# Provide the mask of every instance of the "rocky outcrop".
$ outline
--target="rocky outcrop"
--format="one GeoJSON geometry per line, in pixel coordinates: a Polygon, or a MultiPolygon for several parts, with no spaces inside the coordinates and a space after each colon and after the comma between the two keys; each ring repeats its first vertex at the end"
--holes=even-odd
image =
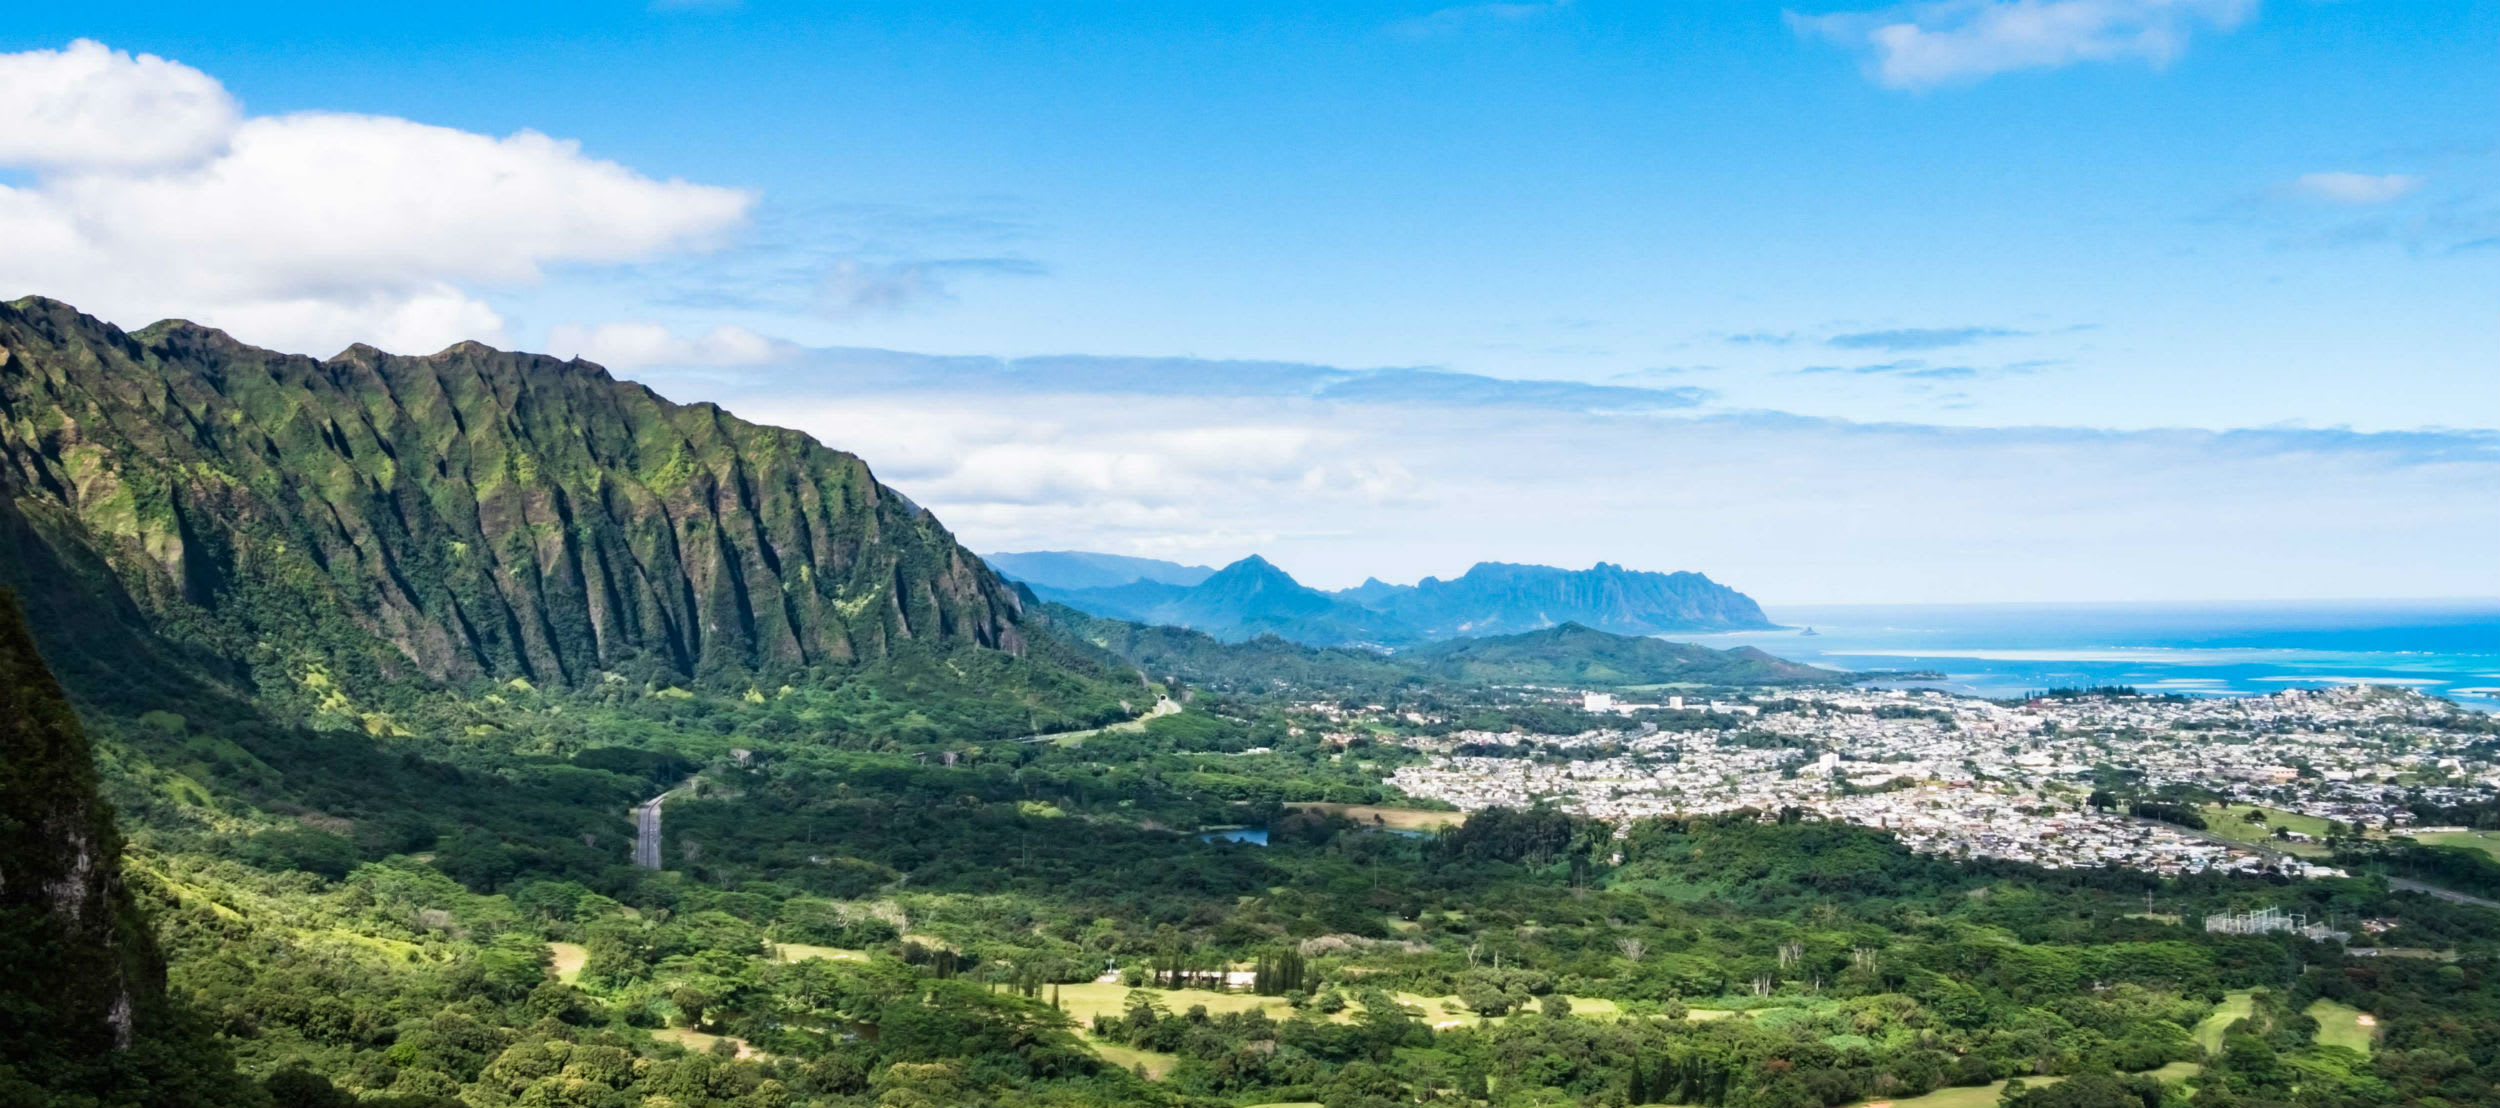
{"type": "Polygon", "coordinates": [[[630,668],[694,677],[842,664],[885,656],[905,643],[1023,650],[1018,597],[926,512],[877,482],[864,462],[799,433],[745,422],[710,404],[678,405],[592,365],[462,343],[428,357],[397,356],[359,345],[325,361],[246,346],[213,329],[171,320],[130,334],[56,302],[37,298],[0,305],[0,497],[8,501],[0,579],[28,590],[77,589],[76,605],[128,616],[204,658],[246,667],[309,657],[379,678],[517,677],[570,684],[630,668]],[[44,565],[103,567],[67,582],[50,579],[44,565]]]}
{"type": "Polygon", "coordinates": [[[195,1022],[179,1013],[165,995],[163,960],[123,881],[122,843],[110,808],[101,798],[91,747],[76,714],[39,654],[14,593],[0,588],[0,1104],[249,1105],[260,1100],[257,1090],[237,1080],[229,1060],[195,1022]]]}

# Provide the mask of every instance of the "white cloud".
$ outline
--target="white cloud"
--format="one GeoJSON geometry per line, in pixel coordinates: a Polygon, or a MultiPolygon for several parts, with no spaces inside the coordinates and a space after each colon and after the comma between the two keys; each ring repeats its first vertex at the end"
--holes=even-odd
{"type": "Polygon", "coordinates": [[[2061,67],[2082,62],[2139,59],[2159,68],[2179,55],[2200,25],[2226,31],[2239,26],[2257,6],[2257,0],[1936,0],[1879,10],[1810,16],[1790,12],[1787,18],[1796,30],[1868,52],[1872,74],[1880,83],[1893,88],[1922,89],[2020,70],[2061,67]]]}
{"type": "Polygon", "coordinates": [[[696,337],[679,337],[662,325],[647,323],[609,323],[591,327],[567,324],[551,328],[546,351],[558,357],[579,357],[617,371],[657,366],[706,367],[761,365],[784,360],[799,352],[797,345],[732,325],[722,325],[696,337]]]}
{"type": "Polygon", "coordinates": [[[0,166],[53,168],[68,167],[134,170],[193,162],[222,148],[239,120],[239,106],[215,79],[195,69],[149,54],[132,55],[83,38],[60,51],[38,50],[0,56],[0,166]]]}
{"type": "Polygon", "coordinates": [[[2306,195],[2331,202],[2350,205],[2371,205],[2389,202],[2414,191],[2422,184],[2421,178],[2403,174],[2378,175],[2337,171],[2305,174],[2296,180],[2295,187],[2306,195]]]}
{"type": "MultiPolygon", "coordinates": [[[[222,94],[211,77],[175,63],[100,53],[110,64],[90,68],[76,103],[106,107],[55,113],[35,183],[0,191],[0,295],[47,294],[127,325],[173,315],[229,329],[247,341],[326,356],[354,340],[423,353],[464,338],[501,341],[502,319],[466,285],[534,283],[548,264],[624,262],[707,245],[744,218],[754,199],[745,191],[645,177],[619,164],[585,156],[578,144],[527,131],[500,138],[388,117],[314,112],[242,119],[186,159],[149,162],[111,154],[115,130],[153,131],[151,110],[190,103],[158,90],[199,86],[222,94]]],[[[61,54],[0,55],[0,68],[59,66],[61,54]]],[[[193,128],[194,112],[167,108],[169,129],[193,128]]]]}
{"type": "Polygon", "coordinates": [[[2500,537],[2500,500],[2457,497],[2456,490],[2500,485],[2500,437],[2488,433],[2362,434],[2334,431],[2142,432],[1856,424],[1767,413],[1696,415],[1687,407],[1628,408],[1599,393],[1569,404],[1536,389],[1340,390],[1343,379],[1401,380],[1397,374],[1240,363],[1060,358],[1008,363],[863,351],[812,351],[772,369],[642,376],[676,400],[715,399],[741,415],[800,429],[867,458],[881,477],[933,511],[977,550],[1094,549],[1216,563],[1257,551],[1321,586],[1455,573],[1482,559],[1584,566],[1601,559],[1652,569],[1700,569],[1768,601],[2149,600],[2351,595],[2393,579],[2410,595],[2489,595],[2500,591],[2487,551],[2500,537]]]}

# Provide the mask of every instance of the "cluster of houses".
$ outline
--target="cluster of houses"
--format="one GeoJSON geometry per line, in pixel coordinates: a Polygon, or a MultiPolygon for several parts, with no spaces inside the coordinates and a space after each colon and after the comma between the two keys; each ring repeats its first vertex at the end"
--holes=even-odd
{"type": "Polygon", "coordinates": [[[1548,803],[1617,822],[1657,815],[1792,809],[1890,830],[1915,849],[1961,857],[2005,858],[2052,867],[2124,866],[2167,874],[2270,870],[2308,877],[2341,871],[2093,807],[2087,797],[2115,771],[2138,791],[2181,782],[2241,801],[2356,826],[2391,828],[2410,824],[2409,798],[2451,802],[2490,797],[2500,784],[2487,737],[2451,704],[2409,692],[2359,686],[2230,699],[2097,695],[2002,703],[1924,690],[1838,689],[1791,691],[1742,703],[1629,705],[1600,692],[1577,696],[1584,710],[1626,715],[1626,727],[1566,736],[1470,732],[1410,739],[1431,757],[1396,769],[1388,782],[1410,795],[1440,799],[1466,809],[1548,803]],[[1721,712],[1730,718],[1722,728],[1666,730],[1631,717],[1654,710],[1721,712]]]}

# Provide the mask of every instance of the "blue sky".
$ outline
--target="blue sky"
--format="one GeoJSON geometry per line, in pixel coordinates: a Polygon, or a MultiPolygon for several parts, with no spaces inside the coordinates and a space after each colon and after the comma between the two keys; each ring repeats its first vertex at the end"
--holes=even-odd
{"type": "Polygon", "coordinates": [[[748,4],[63,6],[14,14],[0,36],[24,87],[105,89],[0,143],[0,227],[60,248],[0,262],[0,295],[46,291],[129,325],[188,314],[264,343],[325,355],[355,338],[418,351],[462,337],[593,357],[686,399],[710,397],[858,451],[981,548],[1087,547],[1215,561],[1258,550],[1322,584],[1455,572],[1478,557],[1703,569],[1774,600],[1848,601],[2500,594],[2500,115],[2500,7],[2404,0],[1966,0],[1905,4],[786,5],[748,4]],[[2221,524],[2249,541],[2188,551],[2178,539],[2221,524]],[[177,261],[137,278],[125,257],[142,247],[177,261]],[[1027,359],[967,373],[952,356],[1027,359]]]}

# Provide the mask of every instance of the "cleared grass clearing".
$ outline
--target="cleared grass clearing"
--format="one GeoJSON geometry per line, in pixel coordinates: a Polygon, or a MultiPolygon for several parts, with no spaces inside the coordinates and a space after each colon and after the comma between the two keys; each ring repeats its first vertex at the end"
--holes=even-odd
{"type": "Polygon", "coordinates": [[[1462,824],[1468,819],[1466,812],[1393,807],[1313,802],[1286,805],[1290,809],[1323,811],[1342,815],[1359,823],[1407,831],[1429,831],[1462,824]]]}
{"type": "MultiPolygon", "coordinates": [[[[1892,1108],[1996,1108],[2009,1081],[1999,1081],[1983,1086],[1948,1087],[1915,1098],[1879,1099],[1862,1102],[1856,1108],[1876,1108],[1883,1105],[1892,1108]]],[[[2189,1062],[2175,1062],[2144,1073],[2166,1084],[2176,1083],[2201,1073],[2201,1065],[2189,1062]]],[[[2022,1077],[2026,1086],[2035,1088],[2056,1084],[2064,1079],[2059,1076],[2022,1077]]]]}
{"type": "Polygon", "coordinates": [[[694,1052],[707,1054],[715,1043],[725,1040],[735,1044],[738,1059],[771,1059],[771,1055],[755,1049],[743,1040],[700,1032],[692,1029],[671,1027],[651,1031],[654,1040],[675,1042],[694,1052]]]}
{"type": "MultiPolygon", "coordinates": [[[[1279,1022],[1291,1018],[1295,1012],[1282,998],[1198,989],[1151,990],[1167,1010],[1175,1014],[1187,1012],[1192,1006],[1203,1005],[1211,1015],[1258,1010],[1279,1022]]],[[[1090,1028],[1096,1015],[1125,1013],[1130,987],[1114,983],[1092,982],[1057,986],[1061,1009],[1081,1028],[1090,1028]]],[[[1399,1003],[1418,1009],[1427,1024],[1439,1028],[1497,1023],[1506,1017],[1485,1018],[1468,1009],[1456,996],[1431,996],[1402,992],[1392,994],[1399,1003]]],[[[1570,997],[1573,1016],[1595,1020],[1622,1019],[1621,1007],[1610,998],[1570,997]]],[[[1697,1020],[1723,1018],[1737,1014],[1726,1010],[1691,1009],[1687,1018],[1697,1020]]],[[[1331,1018],[1339,1022],[1352,1021],[1360,1005],[1352,1003],[1331,1018]]]]}
{"type": "Polygon", "coordinates": [[[1083,1038],[1089,1048],[1105,1061],[1132,1070],[1141,1068],[1150,1080],[1161,1080],[1167,1076],[1178,1060],[1176,1055],[1150,1051],[1098,1040],[1088,1035],[1083,1038]]]}
{"type": "Polygon", "coordinates": [[[552,960],[551,971],[560,982],[571,984],[576,981],[586,963],[587,951],[583,945],[567,942],[549,942],[552,960]]]}
{"type": "Polygon", "coordinates": [[[2231,840],[2269,848],[2285,853],[2307,856],[2325,856],[2329,851],[2319,842],[2300,843],[2272,838],[2273,828],[2277,825],[2318,838],[2324,838],[2327,820],[2257,805],[2235,804],[2227,806],[2207,806],[2201,810],[2209,833],[2231,840]],[[2264,813],[2265,823],[2257,824],[2247,822],[2244,815],[2253,809],[2264,813]]]}
{"type": "Polygon", "coordinates": [[[860,950],[792,943],[773,943],[774,957],[781,962],[792,963],[813,959],[865,962],[869,960],[868,954],[860,950]]]}
{"type": "Polygon", "coordinates": [[[2500,832],[2490,831],[2463,831],[2429,833],[2412,836],[2425,845],[2454,846],[2478,850],[2500,859],[2500,832]]]}
{"type": "Polygon", "coordinates": [[[2321,999],[2312,1003],[2304,1012],[2320,1025],[2314,1040],[2318,1045],[2347,1047],[2366,1055],[2372,1052],[2378,1032],[2375,1018],[2353,1007],[2329,1000],[2321,999]]]}
{"type": "MultiPolygon", "coordinates": [[[[1152,990],[1166,1009],[1175,1014],[1185,1013],[1194,1005],[1204,1005],[1211,1015],[1263,1009],[1270,1017],[1281,1021],[1291,1015],[1292,1010],[1281,998],[1199,989],[1152,990]]],[[[1117,1015],[1125,1012],[1131,988],[1117,983],[1089,982],[1056,986],[1062,1010],[1081,1027],[1090,1028],[1096,1015],[1104,1014],[1117,1015]]]]}
{"type": "Polygon", "coordinates": [[[1081,746],[1086,738],[1107,733],[1142,732],[1151,719],[1184,711],[1183,706],[1167,698],[1160,699],[1152,708],[1137,718],[1100,727],[1036,737],[1025,741],[1047,739],[1057,745],[1069,747],[1081,746]]]}
{"type": "Polygon", "coordinates": [[[2253,1008],[2251,993],[2245,990],[2230,992],[2215,1011],[2200,1022],[2194,1031],[2194,1038],[2210,1055],[2221,1052],[2223,1035],[2231,1024],[2249,1016],[2253,1008]]]}

